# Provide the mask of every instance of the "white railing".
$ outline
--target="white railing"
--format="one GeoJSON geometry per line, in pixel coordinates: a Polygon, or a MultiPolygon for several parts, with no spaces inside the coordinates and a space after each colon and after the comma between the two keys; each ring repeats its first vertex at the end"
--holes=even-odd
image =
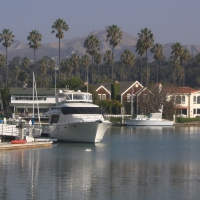
{"type": "Polygon", "coordinates": [[[18,136],[19,134],[19,130],[16,126],[16,125],[1,124],[0,125],[0,134],[1,136],[5,135],[10,136],[18,136]]]}

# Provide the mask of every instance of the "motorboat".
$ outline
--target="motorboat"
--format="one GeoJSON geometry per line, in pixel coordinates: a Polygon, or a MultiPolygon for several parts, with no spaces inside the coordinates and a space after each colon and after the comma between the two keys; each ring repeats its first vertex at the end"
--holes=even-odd
{"type": "Polygon", "coordinates": [[[147,116],[143,115],[137,115],[136,118],[130,119],[125,119],[125,124],[129,126],[173,126],[174,122],[172,121],[167,120],[163,119],[162,118],[162,109],[159,109],[160,112],[155,113],[151,113],[147,116]]]}
{"type": "Polygon", "coordinates": [[[15,140],[11,140],[11,144],[23,144],[27,142],[27,140],[23,139],[18,139],[20,140],[17,139],[15,140]]]}
{"type": "Polygon", "coordinates": [[[96,143],[101,141],[108,127],[110,127],[111,123],[109,120],[105,120],[99,107],[92,102],[92,94],[86,92],[67,90],[59,90],[58,94],[56,94],[56,105],[50,110],[45,113],[49,115],[49,125],[43,125],[42,134],[49,135],[50,138],[57,139],[58,141],[81,142],[92,142],[96,143]]]}

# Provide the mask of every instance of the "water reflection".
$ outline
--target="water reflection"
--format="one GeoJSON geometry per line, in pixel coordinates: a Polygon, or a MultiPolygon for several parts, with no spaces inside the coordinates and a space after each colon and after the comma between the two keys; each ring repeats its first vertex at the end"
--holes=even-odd
{"type": "Polygon", "coordinates": [[[119,132],[119,128],[111,128],[107,133],[102,143],[96,145],[92,144],[65,143],[61,143],[54,145],[50,148],[9,151],[0,152],[0,181],[0,199],[34,199],[104,199],[194,199],[198,199],[200,183],[200,171],[199,146],[200,136],[197,128],[176,127],[167,129],[163,127],[154,128],[122,127],[119,132]]]}

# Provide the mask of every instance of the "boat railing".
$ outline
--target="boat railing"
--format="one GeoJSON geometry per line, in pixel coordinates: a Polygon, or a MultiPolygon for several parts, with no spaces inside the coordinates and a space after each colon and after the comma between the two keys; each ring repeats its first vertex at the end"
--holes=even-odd
{"type": "Polygon", "coordinates": [[[18,136],[19,134],[19,130],[16,126],[16,125],[1,124],[0,125],[0,135],[3,136],[18,136]]]}

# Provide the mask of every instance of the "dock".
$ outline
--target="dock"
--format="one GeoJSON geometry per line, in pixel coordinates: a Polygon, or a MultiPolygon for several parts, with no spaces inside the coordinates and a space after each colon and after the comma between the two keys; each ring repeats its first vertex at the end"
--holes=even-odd
{"type": "Polygon", "coordinates": [[[29,142],[22,144],[18,144],[4,143],[0,143],[0,151],[5,150],[23,149],[32,148],[48,147],[51,147],[52,145],[52,141],[48,142],[29,142]]]}

